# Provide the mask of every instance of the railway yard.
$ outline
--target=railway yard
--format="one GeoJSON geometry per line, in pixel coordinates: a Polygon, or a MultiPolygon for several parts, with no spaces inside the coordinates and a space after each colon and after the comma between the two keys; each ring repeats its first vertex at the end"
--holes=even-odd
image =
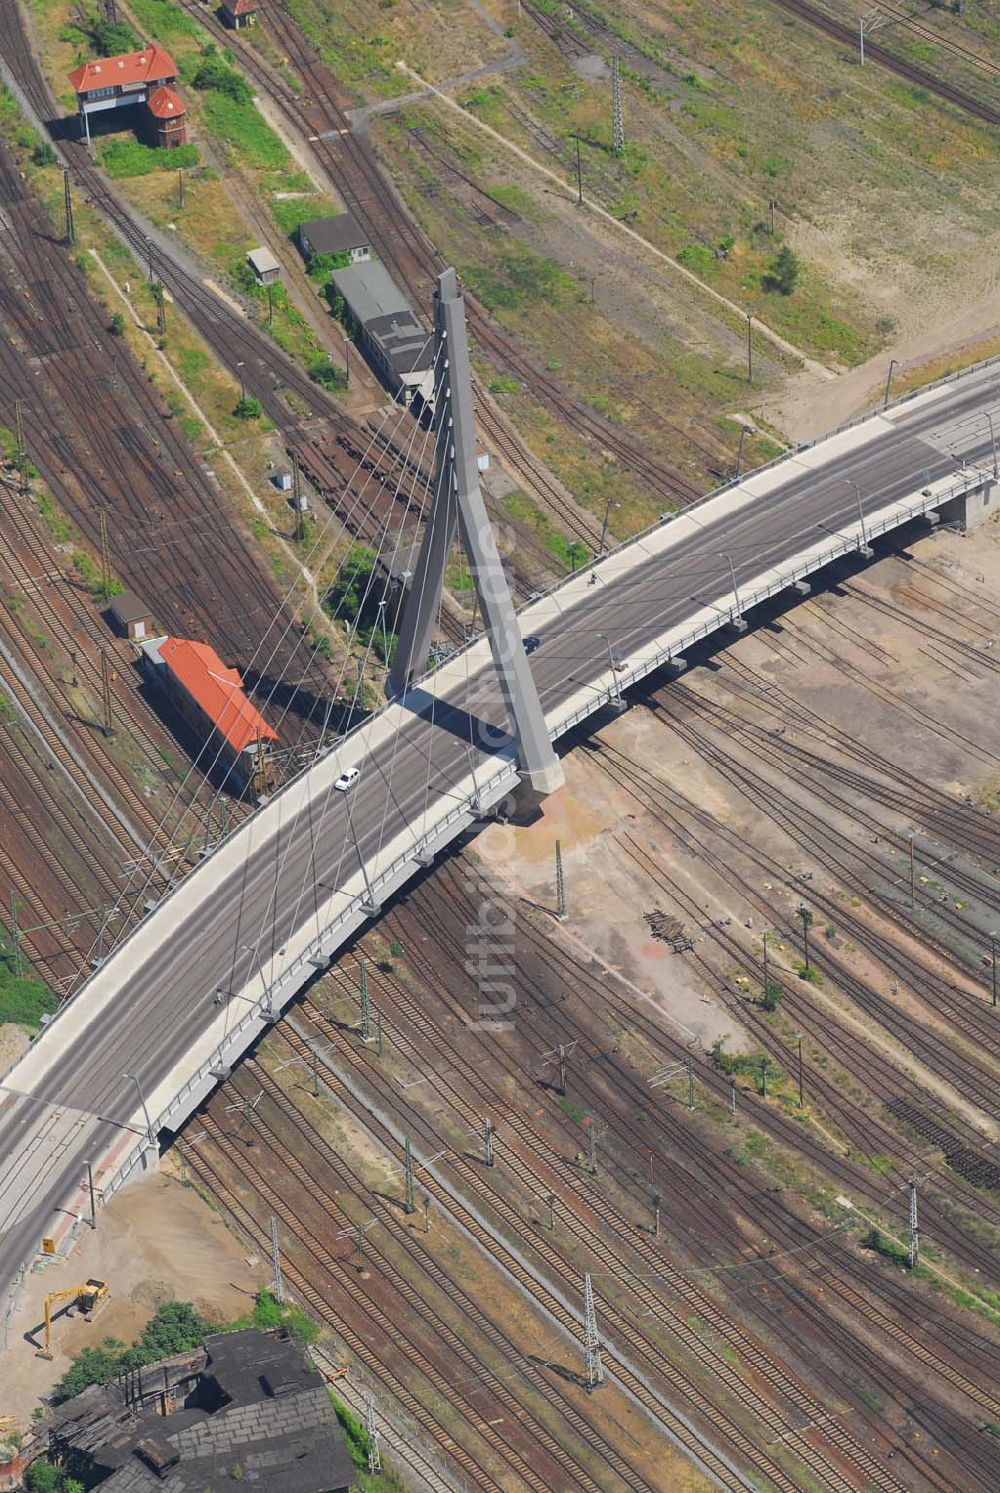
{"type": "MultiPolygon", "coordinates": [[[[193,1252],[202,1214],[249,1276],[278,1238],[285,1289],[317,1324],[334,1392],[358,1414],[375,1395],[391,1483],[372,1473],[364,1488],[615,1493],[757,1488],[792,1493],[992,1493],[1000,1484],[1000,1111],[996,1083],[1000,882],[1000,533],[994,520],[969,534],[923,528],[828,570],[815,594],[771,606],[747,634],[691,653],[682,678],[656,676],[565,742],[566,782],[530,823],[479,822],[333,959],[171,1141],[162,1169],[185,1193],[193,1252]],[[584,1350],[585,1276],[600,1329],[600,1372],[584,1350]]],[[[433,478],[433,443],[354,354],[348,389],[326,388],[270,336],[258,303],[218,284],[181,235],[153,226],[62,120],[58,82],[38,64],[44,4],[0,0],[0,59],[31,138],[0,132],[0,923],[22,964],[61,1000],[253,803],[222,790],[103,614],[121,584],[142,598],[159,631],[211,644],[279,735],[265,794],[377,700],[383,679],[364,680],[372,644],[320,603],[352,545],[391,553],[396,576],[420,539],[433,478]],[[182,347],[196,348],[218,381],[217,430],[181,419],[182,347]],[[301,528],[267,477],[293,459],[309,488],[314,529],[301,528]],[[65,166],[81,239],[68,244],[52,200],[65,166]],[[249,433],[224,416],[238,394],[259,401],[264,421],[249,433]],[[176,339],[155,336],[149,282],[158,283],[176,339]],[[57,141],[60,164],[33,169],[39,137],[57,141]],[[114,241],[132,257],[109,265],[96,246],[114,241]],[[128,314],[127,336],[108,330],[119,304],[128,314]]],[[[725,360],[743,356],[743,320],[719,312],[711,355],[726,407],[704,412],[679,373],[677,404],[657,400],[644,379],[604,404],[482,295],[467,294],[480,439],[493,464],[483,486],[516,600],[524,601],[649,519],[783,449],[786,436],[761,413],[792,372],[834,379],[846,354],[810,342],[806,323],[761,331],[758,383],[740,391],[725,360]],[[573,485],[587,465],[603,473],[591,489],[573,485]]],[[[246,77],[321,191],[350,213],[427,324],[434,279],[471,234],[547,252],[557,231],[446,122],[426,92],[385,108],[316,41],[316,2],[271,4],[254,32],[232,32],[199,0],[169,5],[246,77]]],[[[675,54],[590,9],[524,4],[467,7],[493,50],[576,71],[616,54],[642,99],[679,88],[675,54]]],[[[981,81],[979,34],[966,57],[945,21],[955,75],[920,61],[918,43],[871,45],[870,62],[985,133],[1000,117],[981,81]]],[[[345,342],[285,239],[236,179],[219,190],[286,262],[287,284],[333,367],[343,366],[345,342]]],[[[513,139],[567,171],[567,140],[514,90],[503,96],[513,139]]],[[[847,44],[843,24],[825,4],[777,3],[816,47],[847,44]]],[[[459,645],[476,622],[468,577],[458,576],[438,619],[442,644],[459,645]]],[[[17,1339],[0,1359],[0,1405],[28,1424],[38,1373],[17,1387],[17,1339]]],[[[577,280],[611,240],[590,222],[574,249],[577,280]]],[[[635,285],[645,240],[622,275],[617,314],[635,314],[635,285]]],[[[855,366],[880,344],[856,327],[855,366]]]]}

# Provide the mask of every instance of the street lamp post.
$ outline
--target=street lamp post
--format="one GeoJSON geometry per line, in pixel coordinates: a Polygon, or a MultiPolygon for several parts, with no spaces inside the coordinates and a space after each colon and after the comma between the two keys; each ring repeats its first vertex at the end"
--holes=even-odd
{"type": "Polygon", "coordinates": [[[997,946],[997,941],[1000,936],[1000,932],[991,931],[990,935],[991,943],[991,961],[992,1005],[995,1009],[998,1004],[997,946]]]}
{"type": "Polygon", "coordinates": [[[137,1076],[130,1073],[122,1073],[123,1078],[130,1080],[135,1086],[143,1112],[147,1129],[147,1142],[151,1150],[157,1148],[157,1137],[153,1127],[143,1091],[137,1076]]]}
{"type": "Polygon", "coordinates": [[[241,360],[236,363],[240,384],[240,394],[241,404],[246,402],[246,393],[245,380],[243,371],[245,363],[241,360]]]}
{"type": "Polygon", "coordinates": [[[892,358],[889,365],[885,389],[883,408],[887,407],[890,397],[891,383],[894,369],[900,366],[898,360],[892,358]]]}
{"type": "Polygon", "coordinates": [[[909,873],[910,907],[911,911],[915,910],[915,872],[914,849],[914,832],[908,832],[909,856],[909,873]]]}
{"type": "Polygon", "coordinates": [[[998,453],[993,418],[991,414],[987,412],[986,417],[990,433],[993,463],[993,473],[995,481],[1000,479],[1000,465],[998,465],[998,453]]]}
{"type": "Polygon", "coordinates": [[[849,484],[853,487],[855,494],[858,508],[863,551],[867,551],[869,548],[867,540],[867,535],[865,518],[863,504],[859,484],[853,481],[849,484]]]}
{"type": "Polygon", "coordinates": [[[726,553],[723,556],[726,560],[729,566],[732,586],[736,608],[735,620],[739,620],[742,615],[742,608],[734,564],[730,554],[726,553]]]}
{"type": "Polygon", "coordinates": [[[611,508],[618,508],[621,504],[617,501],[609,498],[606,504],[603,521],[599,549],[599,554],[603,555],[605,551],[609,521],[611,508]]]}
{"type": "Polygon", "coordinates": [[[605,642],[612,679],[611,699],[616,703],[621,703],[621,696],[618,687],[616,662],[609,635],[602,633],[596,633],[597,637],[605,642]]]}

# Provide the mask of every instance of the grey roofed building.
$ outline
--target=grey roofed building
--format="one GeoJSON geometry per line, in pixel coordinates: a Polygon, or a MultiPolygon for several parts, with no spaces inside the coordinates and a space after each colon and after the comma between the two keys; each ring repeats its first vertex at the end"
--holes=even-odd
{"type": "Polygon", "coordinates": [[[303,1352],[288,1336],[252,1329],[207,1338],[196,1362],[177,1360],[160,1365],[137,1370],[127,1384],[91,1389],[57,1409],[51,1433],[53,1449],[86,1461],[89,1483],[104,1493],[223,1493],[237,1481],[257,1493],[346,1493],[355,1473],[323,1377],[306,1362],[303,1352]],[[182,1399],[184,1407],[172,1414],[157,1413],[166,1396],[163,1386],[170,1378],[170,1398],[182,1399]]]}
{"type": "Polygon", "coordinates": [[[350,318],[358,329],[360,345],[369,361],[394,394],[402,392],[408,401],[417,392],[430,404],[431,397],[433,350],[432,341],[404,296],[381,263],[370,261],[334,271],[330,282],[343,299],[350,318]]]}
{"type": "Polygon", "coordinates": [[[367,236],[351,213],[347,212],[312,220],[303,221],[298,228],[299,244],[306,256],[349,253],[353,261],[366,260],[371,256],[371,246],[367,236]]]}

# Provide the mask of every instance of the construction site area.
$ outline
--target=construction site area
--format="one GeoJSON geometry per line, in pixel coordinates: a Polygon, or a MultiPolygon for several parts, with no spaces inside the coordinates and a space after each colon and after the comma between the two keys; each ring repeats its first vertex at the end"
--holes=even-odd
{"type": "MultiPolygon", "coordinates": [[[[822,1],[601,10],[501,0],[380,6],[144,0],[71,8],[59,0],[0,1],[0,1109],[15,1097],[2,1077],[177,885],[383,704],[441,468],[431,291],[447,265],[461,276],[471,346],[476,478],[516,605],[566,581],[597,593],[600,561],[620,543],[723,486],[907,391],[997,354],[995,21],[980,7],[843,19],[822,1]],[[842,214],[844,158],[828,183],[808,155],[813,148],[877,163],[842,214]],[[893,236],[907,192],[919,222],[893,236]],[[864,224],[879,189],[887,223],[864,224]],[[926,241],[937,212],[949,252],[926,241]],[[764,94],[783,100],[770,136],[764,94]]],[[[1000,1483],[1000,1112],[996,1089],[1000,915],[1000,528],[914,521],[870,546],[860,490],[861,543],[743,618],[733,549],[734,621],[620,695],[610,637],[608,707],[580,721],[558,748],[565,781],[525,815],[486,809],[384,903],[373,894],[351,822],[371,914],[235,1064],[212,1068],[212,1091],[127,1189],[89,1184],[89,1207],[51,1238],[0,1309],[0,1488],[18,1489],[33,1458],[50,1454],[69,1477],[57,1387],[90,1350],[110,1355],[90,1381],[127,1398],[119,1355],[167,1302],[194,1305],[202,1373],[223,1327],[315,1338],[299,1393],[329,1387],[361,1489],[561,1493],[763,1489],[794,1493],[993,1493],[1000,1483]]],[[[447,664],[487,627],[474,563],[457,543],[445,556],[430,661],[447,664]]],[[[998,473],[992,415],[967,424],[998,473]]],[[[234,982],[205,996],[212,1016],[237,999],[234,982]]],[[[259,935],[238,953],[266,979],[259,935]]]]}

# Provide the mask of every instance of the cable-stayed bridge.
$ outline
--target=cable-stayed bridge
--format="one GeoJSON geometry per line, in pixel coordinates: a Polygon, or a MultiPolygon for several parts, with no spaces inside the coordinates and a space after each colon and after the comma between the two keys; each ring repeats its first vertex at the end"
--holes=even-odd
{"type": "Polygon", "coordinates": [[[478,492],[461,299],[450,271],[441,278],[436,316],[437,456],[433,507],[399,627],[400,644],[390,677],[396,693],[382,709],[317,758],[162,896],[65,1005],[0,1087],[0,1281],[5,1287],[29,1266],[44,1234],[65,1243],[87,1211],[88,1163],[104,1196],[155,1163],[162,1135],[173,1133],[259,1034],[348,937],[457,834],[501,805],[550,792],[561,778],[552,743],[598,711],[620,708],[623,691],[658,669],[682,670],[685,650],[723,628],[742,632],[754,607],[786,591],[809,592],[810,578],[839,557],[869,553],[882,537],[910,524],[975,524],[997,501],[997,458],[992,426],[1000,364],[981,365],[794,452],[658,524],[526,605],[515,619],[478,492]],[[485,634],[421,678],[453,536],[457,531],[474,578],[485,634]],[[357,765],[361,777],[346,794],[333,788],[339,773],[357,765]],[[540,640],[528,659],[521,634],[540,640]]]}

